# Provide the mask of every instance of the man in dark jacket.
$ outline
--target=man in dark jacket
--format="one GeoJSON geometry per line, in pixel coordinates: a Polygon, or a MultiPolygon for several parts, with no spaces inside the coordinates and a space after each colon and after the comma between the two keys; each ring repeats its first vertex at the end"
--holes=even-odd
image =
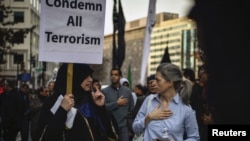
{"type": "Polygon", "coordinates": [[[18,133],[21,129],[22,121],[22,103],[21,96],[17,89],[15,87],[15,81],[9,80],[7,78],[4,82],[4,87],[5,95],[3,100],[1,112],[2,112],[3,131],[3,136],[4,140],[9,141],[16,141],[16,138],[18,133]]]}
{"type": "Polygon", "coordinates": [[[21,84],[19,91],[22,99],[21,98],[22,102],[22,112],[23,110],[22,124],[21,135],[22,141],[27,141],[29,136],[29,101],[30,103],[29,99],[30,95],[29,97],[30,92],[29,89],[29,85],[25,83],[21,84]]]}

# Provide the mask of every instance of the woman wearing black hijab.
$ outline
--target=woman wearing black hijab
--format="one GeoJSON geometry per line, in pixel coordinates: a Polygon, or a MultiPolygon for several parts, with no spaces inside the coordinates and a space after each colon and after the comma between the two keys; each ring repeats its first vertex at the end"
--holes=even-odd
{"type": "Polygon", "coordinates": [[[44,104],[40,117],[35,141],[41,140],[44,141],[110,141],[116,141],[118,137],[117,136],[118,127],[114,117],[105,107],[104,102],[105,98],[103,94],[98,90],[96,92],[92,92],[92,76],[93,70],[86,64],[73,64],[72,90],[72,94],[66,94],[67,84],[67,70],[68,64],[63,64],[60,68],[58,72],[54,88],[54,93],[44,104]]]}

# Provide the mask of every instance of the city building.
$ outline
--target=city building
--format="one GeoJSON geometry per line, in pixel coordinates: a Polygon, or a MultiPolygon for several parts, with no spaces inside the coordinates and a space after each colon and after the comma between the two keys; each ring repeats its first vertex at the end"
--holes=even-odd
{"type": "Polygon", "coordinates": [[[32,88],[36,88],[47,83],[41,81],[47,81],[53,73],[53,69],[58,65],[54,63],[39,62],[38,59],[39,39],[40,17],[40,0],[0,0],[1,5],[3,5],[4,9],[8,10],[6,15],[6,11],[0,9],[0,14],[3,16],[0,20],[0,28],[4,30],[9,30],[10,29],[14,31],[21,30],[26,31],[25,37],[21,36],[18,36],[19,44],[9,44],[11,43],[4,44],[0,44],[0,48],[2,56],[3,61],[0,65],[0,76],[15,79],[17,79],[19,83],[22,82],[26,82],[30,84],[32,88]],[[13,24],[7,24],[9,23],[15,23],[13,24]],[[52,71],[45,71],[50,70],[52,71]]]}
{"type": "Polygon", "coordinates": [[[196,30],[196,26],[195,22],[191,20],[186,17],[182,17],[180,18],[169,20],[164,20],[164,19],[156,24],[151,34],[151,40],[150,55],[148,61],[147,75],[154,74],[157,67],[159,65],[164,54],[165,48],[168,48],[171,63],[173,63],[177,65],[181,68],[190,68],[196,71],[198,70],[198,66],[202,64],[201,63],[200,59],[197,55],[198,51],[197,43],[196,30]]]}
{"type": "MultiPolygon", "coordinates": [[[[152,31],[151,36],[150,54],[148,60],[146,75],[148,76],[151,74],[155,73],[155,68],[159,65],[164,54],[165,48],[168,47],[170,56],[171,62],[177,65],[181,68],[193,68],[196,72],[198,67],[201,63],[200,58],[196,57],[197,49],[196,30],[196,26],[194,22],[186,17],[179,18],[178,15],[179,14],[162,12],[156,15],[156,21],[152,31]]],[[[140,82],[140,78],[142,57],[145,32],[146,23],[147,17],[127,22],[125,30],[126,52],[126,56],[122,68],[123,76],[127,78],[128,70],[128,66],[131,65],[132,79],[132,86],[133,86],[140,82]]],[[[105,36],[104,49],[104,58],[110,61],[103,62],[107,69],[111,70],[112,64],[112,47],[113,49],[112,40],[112,34],[105,36]]],[[[109,76],[105,80],[101,80],[102,84],[106,85],[110,83],[109,76]]],[[[105,74],[108,76],[110,74],[105,74]]]]}

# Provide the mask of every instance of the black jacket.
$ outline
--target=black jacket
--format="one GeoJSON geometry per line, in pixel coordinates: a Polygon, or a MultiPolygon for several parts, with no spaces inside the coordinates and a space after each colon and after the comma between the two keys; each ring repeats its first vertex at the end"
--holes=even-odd
{"type": "Polygon", "coordinates": [[[74,119],[73,126],[69,129],[65,127],[65,123],[67,119],[67,113],[61,106],[53,115],[50,110],[60,95],[64,96],[66,92],[67,84],[67,64],[63,64],[58,71],[57,76],[54,87],[54,94],[47,99],[44,103],[41,111],[39,120],[38,124],[38,128],[35,137],[35,141],[38,141],[41,136],[43,136],[43,141],[92,141],[92,134],[95,141],[108,141],[109,137],[115,139],[117,136],[118,126],[115,119],[111,113],[106,109],[104,105],[100,107],[96,105],[93,101],[90,91],[84,91],[81,87],[82,82],[87,76],[92,75],[93,70],[89,66],[85,64],[73,64],[72,94],[74,95],[75,107],[78,110],[74,119]]]}
{"type": "Polygon", "coordinates": [[[59,107],[58,111],[57,111],[54,116],[49,109],[54,105],[52,105],[53,98],[49,98],[44,105],[40,115],[38,129],[35,141],[38,141],[42,134],[45,128],[45,131],[43,135],[43,140],[46,141],[83,141],[81,140],[88,141],[92,141],[92,139],[90,131],[90,129],[92,133],[95,141],[108,141],[108,137],[116,139],[118,132],[118,126],[116,121],[112,114],[103,106],[104,107],[95,107],[98,112],[99,120],[101,120],[101,125],[100,124],[95,118],[91,117],[86,117],[83,115],[78,111],[77,112],[73,125],[71,129],[66,129],[65,124],[67,117],[67,112],[61,107],[59,107]],[[87,124],[85,120],[86,119],[87,119],[89,126],[87,124]],[[104,127],[104,129],[101,128],[101,126],[104,127]]]}
{"type": "Polygon", "coordinates": [[[143,96],[139,96],[137,99],[136,104],[132,111],[128,113],[127,118],[127,125],[130,132],[131,133],[133,133],[134,134],[132,126],[134,120],[137,114],[140,109],[141,105],[142,105],[146,97],[144,94],[143,96]]]}

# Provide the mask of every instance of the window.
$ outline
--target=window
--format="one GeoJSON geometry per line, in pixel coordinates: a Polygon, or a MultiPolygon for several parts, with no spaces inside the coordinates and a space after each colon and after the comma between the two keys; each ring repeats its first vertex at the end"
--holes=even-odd
{"type": "Polygon", "coordinates": [[[14,33],[14,34],[12,38],[13,38],[12,41],[14,43],[19,44],[24,43],[24,37],[25,39],[24,33],[25,35],[24,30],[19,30],[15,32],[14,33]]]}
{"type": "Polygon", "coordinates": [[[14,54],[14,60],[13,58],[14,63],[13,61],[14,64],[19,64],[23,62],[24,62],[24,55],[22,54],[14,54]]]}
{"type": "Polygon", "coordinates": [[[24,22],[24,12],[14,12],[14,21],[15,23],[24,22]]]}
{"type": "Polygon", "coordinates": [[[4,46],[4,41],[3,38],[4,40],[4,35],[2,34],[0,34],[0,46],[4,46]]]}
{"type": "Polygon", "coordinates": [[[4,60],[4,53],[1,49],[0,51],[0,64],[3,64],[4,60]]]}
{"type": "Polygon", "coordinates": [[[3,16],[3,11],[0,11],[0,22],[3,22],[3,18],[4,14],[3,16]]]}

